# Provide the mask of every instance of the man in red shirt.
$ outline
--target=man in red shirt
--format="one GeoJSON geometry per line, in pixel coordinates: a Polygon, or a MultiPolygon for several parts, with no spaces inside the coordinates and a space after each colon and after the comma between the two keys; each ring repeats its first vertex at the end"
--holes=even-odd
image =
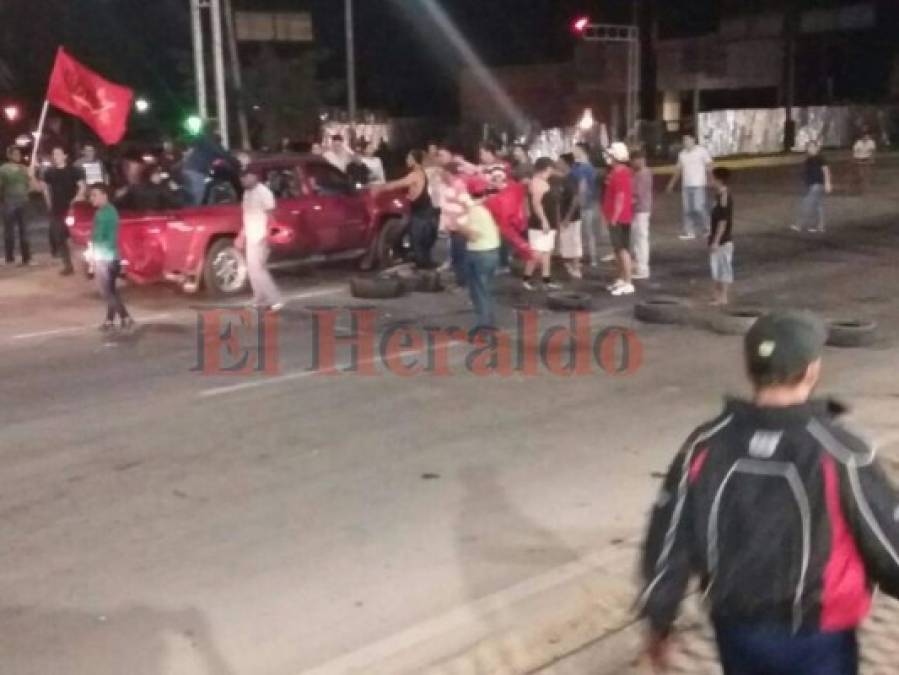
{"type": "Polygon", "coordinates": [[[607,179],[606,189],[603,196],[603,212],[609,228],[610,238],[619,269],[618,279],[607,288],[615,296],[629,295],[635,292],[631,275],[630,235],[633,216],[633,175],[629,165],[629,151],[625,143],[615,142],[610,147],[608,153],[614,163],[613,167],[607,179]]]}

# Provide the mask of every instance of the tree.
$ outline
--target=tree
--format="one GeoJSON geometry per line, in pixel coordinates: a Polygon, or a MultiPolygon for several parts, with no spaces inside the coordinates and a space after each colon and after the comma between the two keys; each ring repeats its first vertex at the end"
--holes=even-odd
{"type": "Polygon", "coordinates": [[[296,55],[280,56],[271,45],[261,46],[256,58],[245,69],[244,89],[247,102],[251,108],[254,120],[260,128],[260,138],[256,139],[254,145],[275,146],[280,138],[287,137],[296,138],[309,136],[317,132],[320,103],[319,93],[316,84],[316,57],[311,49],[296,55]]]}

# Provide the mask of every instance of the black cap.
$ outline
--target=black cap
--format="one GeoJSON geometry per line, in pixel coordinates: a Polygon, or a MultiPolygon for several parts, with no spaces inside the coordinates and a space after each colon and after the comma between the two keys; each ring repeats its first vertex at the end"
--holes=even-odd
{"type": "Polygon", "coordinates": [[[822,320],[810,312],[790,311],[776,311],[760,317],[746,335],[744,345],[748,370],[753,377],[773,382],[785,381],[804,372],[810,364],[821,356],[827,337],[827,328],[822,320]]]}

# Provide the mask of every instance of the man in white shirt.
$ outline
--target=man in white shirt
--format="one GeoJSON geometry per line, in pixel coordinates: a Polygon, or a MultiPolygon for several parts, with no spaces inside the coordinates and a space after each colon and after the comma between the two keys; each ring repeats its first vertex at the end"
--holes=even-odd
{"type": "Polygon", "coordinates": [[[341,171],[346,172],[347,167],[354,154],[346,147],[343,135],[338,134],[331,137],[331,142],[330,147],[323,155],[326,160],[341,171]]]}
{"type": "Polygon", "coordinates": [[[859,194],[864,194],[870,186],[872,169],[877,148],[876,143],[869,131],[865,130],[864,134],[857,140],[853,146],[853,159],[855,167],[856,177],[856,192],[859,194]]]}
{"type": "Polygon", "coordinates": [[[707,234],[709,230],[709,210],[707,204],[708,176],[713,166],[713,161],[707,150],[696,142],[696,138],[691,134],[685,134],[683,138],[683,148],[679,154],[676,170],[668,186],[668,191],[672,193],[678,181],[682,181],[683,229],[679,238],[683,240],[693,240],[699,234],[707,234]]]}
{"type": "Polygon", "coordinates": [[[245,247],[248,274],[254,297],[254,305],[276,312],[284,307],[280,292],[267,268],[269,254],[268,233],[271,215],[276,205],[274,196],[270,189],[260,181],[256,171],[249,167],[242,172],[241,180],[244,188],[243,201],[243,227],[238,239],[238,247],[245,247]]]}

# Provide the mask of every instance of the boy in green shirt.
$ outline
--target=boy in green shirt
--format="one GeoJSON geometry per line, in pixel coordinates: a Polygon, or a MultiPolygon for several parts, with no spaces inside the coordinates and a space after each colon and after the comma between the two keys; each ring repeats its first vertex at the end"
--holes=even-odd
{"type": "Polygon", "coordinates": [[[0,168],[0,200],[3,210],[4,238],[5,259],[8,264],[15,262],[15,248],[16,230],[18,234],[21,256],[21,265],[26,266],[30,264],[31,256],[25,213],[30,187],[30,177],[23,161],[21,149],[11,145],[7,150],[7,161],[0,168]]]}
{"type": "Polygon", "coordinates": [[[131,329],[134,323],[121,300],[116,284],[121,268],[118,243],[119,223],[119,215],[114,206],[110,203],[108,187],[102,183],[96,183],[90,187],[90,202],[96,208],[93,231],[91,239],[96,278],[101,292],[107,303],[106,319],[101,326],[101,330],[108,331],[114,328],[114,321],[117,315],[121,318],[121,329],[131,329]]]}

